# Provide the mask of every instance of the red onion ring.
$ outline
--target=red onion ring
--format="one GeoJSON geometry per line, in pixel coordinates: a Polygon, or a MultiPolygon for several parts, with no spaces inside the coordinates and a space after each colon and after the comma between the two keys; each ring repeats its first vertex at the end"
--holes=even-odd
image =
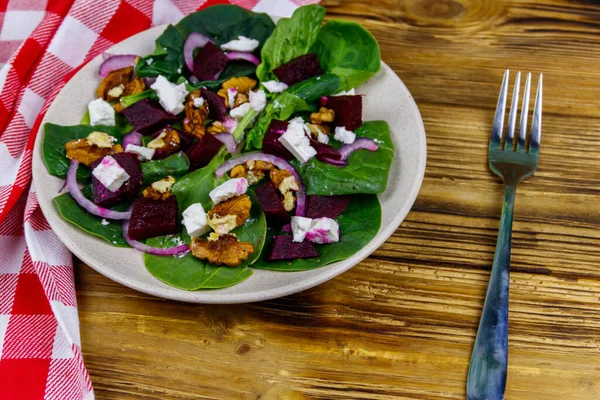
{"type": "Polygon", "coordinates": [[[128,219],[123,221],[122,228],[122,234],[126,242],[132,247],[136,249],[145,253],[155,255],[166,256],[177,255],[189,252],[189,247],[185,244],[180,245],[168,248],[162,248],[152,247],[144,244],[135,240],[130,237],[128,232],[130,220],[128,219]]]}
{"type": "Polygon", "coordinates": [[[331,165],[340,167],[344,167],[348,165],[348,164],[346,161],[342,160],[337,160],[327,157],[322,157],[321,160],[322,161],[331,165]]]}
{"type": "Polygon", "coordinates": [[[133,131],[123,136],[122,141],[122,146],[125,150],[129,144],[140,146],[142,145],[142,136],[144,136],[136,131],[133,131]]]}
{"type": "Polygon", "coordinates": [[[112,55],[104,60],[99,69],[99,76],[106,77],[111,72],[120,69],[131,66],[135,66],[138,56],[134,55],[112,55]]]}
{"type": "Polygon", "coordinates": [[[248,61],[254,64],[255,65],[259,65],[260,63],[260,59],[251,53],[245,52],[232,51],[234,52],[229,52],[225,53],[226,57],[230,60],[241,60],[248,61]]]}
{"type": "Polygon", "coordinates": [[[357,150],[364,149],[371,151],[375,151],[378,150],[378,146],[376,142],[372,139],[364,137],[360,137],[355,140],[352,144],[346,144],[342,145],[339,149],[340,154],[342,155],[341,160],[346,160],[351,153],[357,150]]]}
{"type": "Polygon", "coordinates": [[[193,73],[194,69],[194,59],[193,52],[196,48],[200,47],[204,47],[208,42],[212,42],[212,40],[206,36],[198,32],[192,32],[187,38],[184,44],[184,51],[183,49],[185,63],[188,69],[193,73]]]}
{"type": "Polygon", "coordinates": [[[255,152],[253,153],[247,153],[238,157],[229,160],[220,166],[215,172],[217,177],[221,177],[235,166],[239,165],[251,160],[258,160],[272,163],[278,168],[290,172],[294,177],[298,185],[299,189],[296,193],[297,201],[296,211],[295,216],[304,216],[306,211],[306,191],[298,173],[293,166],[283,159],[273,155],[260,152],[255,152]]]}
{"type": "Polygon", "coordinates": [[[125,220],[131,217],[131,211],[123,212],[119,212],[98,206],[84,196],[77,183],[76,174],[79,163],[77,159],[72,159],[68,169],[66,181],[67,187],[74,200],[83,208],[92,214],[100,217],[117,220],[125,220]]]}
{"type": "Polygon", "coordinates": [[[237,145],[235,139],[231,133],[227,132],[221,132],[219,133],[213,135],[213,136],[224,144],[225,144],[226,148],[229,153],[234,153],[236,149],[237,145]]]}

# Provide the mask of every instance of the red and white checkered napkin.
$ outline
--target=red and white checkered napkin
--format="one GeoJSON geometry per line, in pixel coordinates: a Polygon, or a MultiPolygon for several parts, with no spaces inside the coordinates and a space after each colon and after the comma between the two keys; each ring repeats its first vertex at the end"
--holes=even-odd
{"type": "Polygon", "coordinates": [[[79,66],[117,42],[154,25],[175,22],[192,11],[218,3],[230,3],[277,15],[288,16],[298,5],[319,2],[317,0],[0,0],[0,67],[0,153],[0,400],[25,400],[48,399],[62,400],[93,399],[92,385],[82,359],[71,255],[51,230],[38,205],[34,187],[30,186],[32,149],[40,122],[49,105],[68,78],[76,72],[79,66]]]}

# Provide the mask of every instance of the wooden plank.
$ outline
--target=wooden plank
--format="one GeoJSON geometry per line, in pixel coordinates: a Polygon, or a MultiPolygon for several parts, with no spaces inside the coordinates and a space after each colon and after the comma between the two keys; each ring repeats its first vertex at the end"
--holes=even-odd
{"type": "Polygon", "coordinates": [[[511,279],[509,371],[506,400],[600,399],[600,207],[597,200],[600,193],[600,95],[600,7],[591,1],[465,0],[355,1],[324,1],[330,16],[361,21],[377,37],[382,49],[382,58],[400,75],[418,103],[427,130],[428,160],[426,175],[418,200],[399,230],[374,254],[352,270],[316,288],[284,298],[251,305],[207,306],[171,302],[138,293],[112,282],[80,263],[76,274],[84,356],[99,399],[464,399],[467,369],[492,262],[502,198],[502,185],[487,169],[488,137],[503,69],[545,73],[544,128],[540,166],[535,176],[519,187],[515,217],[511,279]]]}

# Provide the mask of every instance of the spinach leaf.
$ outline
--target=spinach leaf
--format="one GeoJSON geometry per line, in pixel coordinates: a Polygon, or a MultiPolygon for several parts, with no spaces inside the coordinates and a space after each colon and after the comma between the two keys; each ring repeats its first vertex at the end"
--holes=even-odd
{"type": "Polygon", "coordinates": [[[319,76],[313,77],[295,84],[284,91],[291,94],[292,94],[310,103],[311,102],[319,101],[322,96],[327,96],[339,92],[340,78],[334,74],[329,73],[319,76]]]}
{"type": "MultiPolygon", "coordinates": [[[[172,256],[156,256],[145,254],[144,259],[147,270],[156,278],[170,285],[184,290],[215,289],[230,286],[247,279],[252,273],[248,266],[259,258],[265,241],[267,229],[266,220],[257,197],[251,189],[247,192],[252,201],[252,207],[250,215],[245,224],[232,231],[242,241],[251,243],[256,251],[239,267],[234,268],[228,267],[219,267],[195,258],[189,253],[182,257],[172,256]]],[[[165,237],[148,239],[145,243],[151,246],[164,247],[175,245],[180,238],[189,243],[189,236],[186,234],[173,237],[165,237]]]]}
{"type": "MultiPolygon", "coordinates": [[[[79,206],[68,192],[54,198],[54,203],[57,208],[59,213],[63,219],[76,226],[82,230],[94,236],[99,237],[114,245],[121,247],[129,247],[122,236],[121,221],[117,221],[106,219],[92,215],[87,211],[79,206]]],[[[91,191],[88,186],[83,190],[85,194],[89,195],[91,191]]]]}
{"type": "MultiPolygon", "coordinates": [[[[252,275],[252,271],[246,266],[241,266],[236,268],[226,267],[218,267],[200,260],[188,253],[183,256],[159,256],[144,254],[144,260],[146,268],[150,274],[159,280],[169,285],[183,290],[218,289],[234,285],[243,281],[252,275]]],[[[176,245],[180,239],[178,235],[173,237],[164,237],[147,239],[146,244],[155,247],[170,247],[176,245]]]]}
{"type": "Polygon", "coordinates": [[[295,10],[291,18],[283,18],[279,20],[273,34],[267,39],[261,52],[261,64],[257,67],[256,72],[259,79],[264,82],[275,79],[275,75],[272,72],[273,69],[297,57],[307,54],[313,45],[317,37],[326,12],[324,7],[317,5],[306,5],[295,10]]]}
{"type": "Polygon", "coordinates": [[[341,79],[340,90],[348,90],[359,86],[380,70],[380,50],[376,40],[369,31],[357,23],[348,21],[331,20],[321,28],[311,51],[316,53],[324,71],[338,75],[341,79]]]}
{"type": "MultiPolygon", "coordinates": [[[[122,138],[122,133],[120,129],[115,127],[98,125],[94,126],[84,125],[66,126],[62,126],[50,123],[44,124],[44,135],[42,147],[43,159],[49,173],[60,178],[65,178],[66,176],[70,161],[66,156],[66,151],[64,145],[71,140],[86,138],[91,132],[96,131],[104,132],[116,138],[120,142],[122,138]]],[[[87,168],[78,168],[77,175],[78,180],[82,182],[89,182],[91,179],[91,171],[87,168]]]]}
{"type": "MultiPolygon", "coordinates": [[[[170,25],[156,40],[156,49],[154,53],[139,60],[136,66],[136,76],[147,76],[152,77],[162,75],[174,82],[180,76],[189,74],[183,60],[183,46],[186,38],[193,32],[199,32],[214,40],[215,45],[219,46],[241,35],[258,40],[261,46],[271,34],[275,26],[267,14],[255,13],[234,5],[217,5],[194,13],[184,18],[174,26],[170,25]]],[[[223,73],[222,79],[235,76],[246,76],[250,69],[254,71],[254,66],[248,63],[245,67],[228,67],[223,73]]],[[[209,87],[206,83],[202,86],[209,87]]]]}
{"type": "Polygon", "coordinates": [[[200,88],[204,87],[210,90],[215,91],[221,88],[222,83],[234,77],[242,77],[254,75],[256,67],[251,63],[240,61],[230,61],[217,80],[207,81],[202,81],[193,84],[189,83],[185,84],[188,91],[200,90],[200,88]]]}
{"type": "Polygon", "coordinates": [[[298,170],[307,189],[307,194],[328,195],[336,195],[362,193],[381,193],[385,191],[387,184],[389,171],[394,157],[394,147],[387,122],[383,121],[368,121],[354,131],[357,137],[367,137],[373,139],[378,143],[379,149],[373,152],[366,150],[359,150],[351,154],[346,167],[338,167],[319,161],[315,157],[301,167],[296,161],[292,162],[298,170]]]}
{"type": "MultiPolygon", "coordinates": [[[[348,258],[357,252],[374,238],[379,230],[381,222],[381,208],[376,195],[354,195],[345,211],[336,218],[340,228],[340,241],[332,244],[316,245],[319,254],[319,258],[275,261],[266,261],[268,251],[263,251],[261,258],[253,264],[254,268],[282,271],[300,271],[316,269],[331,263],[348,258]]],[[[269,250],[274,233],[270,228],[267,233],[267,241],[264,248],[269,250]]]]}
{"type": "Polygon", "coordinates": [[[184,175],[189,169],[190,162],[186,154],[182,152],[180,152],[160,160],[154,160],[142,163],[141,165],[143,176],[143,184],[148,185],[165,177],[170,175],[175,177],[184,175]]]}
{"type": "Polygon", "coordinates": [[[155,90],[149,89],[142,92],[136,94],[128,95],[124,96],[120,98],[120,102],[125,108],[129,107],[137,102],[147,98],[158,101],[158,96],[155,90]]]}
{"type": "Polygon", "coordinates": [[[224,161],[225,152],[220,151],[207,166],[187,174],[176,181],[172,189],[172,193],[177,197],[180,213],[192,204],[200,202],[206,210],[211,209],[213,205],[208,193],[214,188],[228,179],[226,177],[216,178],[215,171],[224,161]]]}

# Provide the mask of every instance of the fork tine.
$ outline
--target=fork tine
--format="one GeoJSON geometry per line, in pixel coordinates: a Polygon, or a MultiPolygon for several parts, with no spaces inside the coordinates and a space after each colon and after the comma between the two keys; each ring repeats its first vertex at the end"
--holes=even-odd
{"type": "Polygon", "coordinates": [[[525,151],[525,146],[527,131],[528,113],[530,96],[531,78],[531,73],[528,73],[526,80],[524,91],[522,106],[521,114],[520,129],[517,146],[517,151],[525,151]]]}
{"type": "Polygon", "coordinates": [[[530,150],[537,151],[539,148],[541,139],[542,121],[542,100],[543,74],[540,74],[539,78],[535,104],[534,109],[532,125],[532,129],[530,145],[530,150]]]}
{"type": "Polygon", "coordinates": [[[520,87],[520,81],[521,73],[520,70],[517,74],[516,79],[514,84],[514,88],[510,111],[509,116],[509,121],[508,126],[507,135],[504,148],[511,150],[513,149],[515,127],[518,110],[518,102],[520,87]]]}
{"type": "Polygon", "coordinates": [[[505,72],[498,100],[492,131],[491,139],[491,143],[495,143],[499,144],[501,141],[504,122],[505,111],[507,94],[509,74],[508,68],[505,72]]]}

